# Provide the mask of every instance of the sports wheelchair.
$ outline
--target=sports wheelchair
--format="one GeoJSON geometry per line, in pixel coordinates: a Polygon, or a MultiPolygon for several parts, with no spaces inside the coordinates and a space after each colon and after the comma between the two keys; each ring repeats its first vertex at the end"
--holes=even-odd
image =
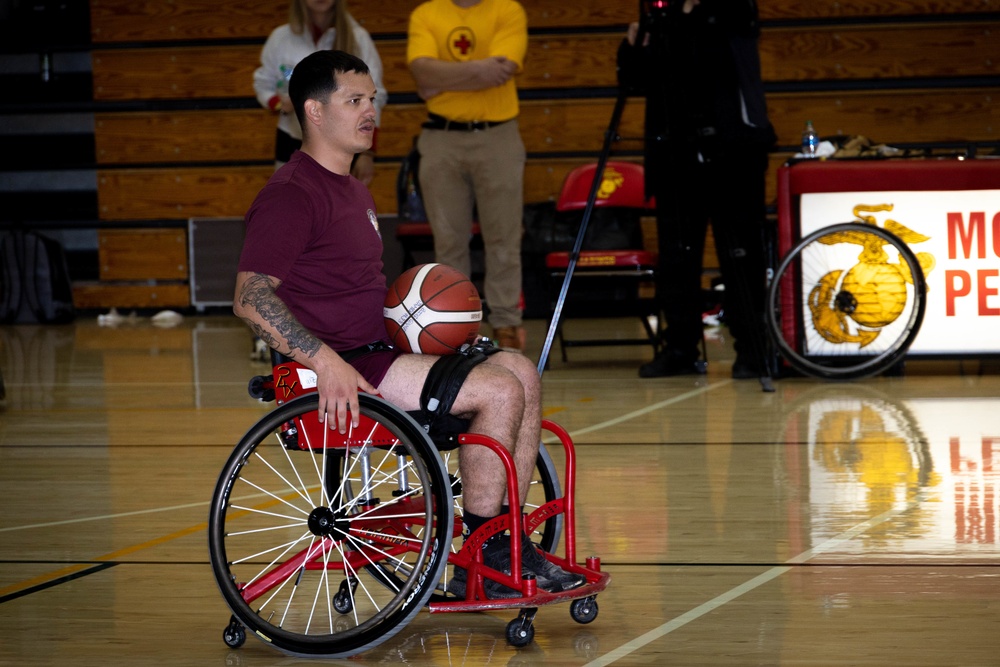
{"type": "Polygon", "coordinates": [[[342,435],[320,422],[314,373],[295,362],[273,354],[273,374],[252,379],[248,390],[256,399],[277,401],[277,407],[251,427],[232,452],[221,473],[211,503],[208,532],[211,567],[232,615],[222,637],[232,649],[244,644],[247,630],[289,655],[338,658],[350,656],[375,647],[395,635],[425,606],[433,613],[520,609],[518,616],[506,626],[506,640],[517,648],[532,643],[537,607],[568,601],[574,621],[589,624],[598,614],[597,596],[611,581],[596,556],[577,563],[574,514],[575,450],[567,431],[545,419],[541,426],[559,440],[565,453],[564,492],[551,457],[542,443],[523,516],[517,507],[463,539],[461,523],[462,491],[456,451],[462,447],[486,446],[500,458],[506,470],[508,497],[518,497],[517,472],[508,449],[487,436],[466,432],[469,423],[447,414],[447,424],[427,424],[427,411],[405,413],[376,395],[360,394],[360,424],[342,435]],[[538,588],[533,577],[520,574],[520,541],[524,532],[543,549],[548,560],[587,579],[581,587],[551,594],[538,588]],[[511,575],[485,566],[481,547],[489,536],[510,531],[511,575]],[[455,567],[466,568],[467,584],[464,599],[445,591],[455,567]],[[483,588],[490,579],[519,593],[518,598],[489,599],[483,588]],[[565,532],[562,557],[556,554],[561,533],[565,532]]]}

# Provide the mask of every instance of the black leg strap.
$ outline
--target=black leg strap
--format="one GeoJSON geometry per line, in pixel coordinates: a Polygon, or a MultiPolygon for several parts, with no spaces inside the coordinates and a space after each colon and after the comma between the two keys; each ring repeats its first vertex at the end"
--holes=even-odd
{"type": "Polygon", "coordinates": [[[421,409],[416,414],[411,413],[436,442],[438,435],[447,435],[457,427],[459,431],[464,431],[467,426],[467,422],[450,415],[450,411],[465,380],[473,368],[499,350],[490,343],[470,346],[453,355],[443,356],[431,367],[421,393],[420,401],[421,409]]]}

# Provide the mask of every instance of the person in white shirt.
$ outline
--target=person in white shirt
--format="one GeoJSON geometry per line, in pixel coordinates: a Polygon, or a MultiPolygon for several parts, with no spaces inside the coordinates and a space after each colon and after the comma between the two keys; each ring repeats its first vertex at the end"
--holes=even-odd
{"type": "MultiPolygon", "coordinates": [[[[381,112],[387,101],[388,95],[382,80],[383,65],[371,36],[349,13],[346,0],[290,0],[289,21],[272,31],[261,52],[261,64],[254,73],[254,87],[257,98],[261,105],[278,115],[275,155],[276,167],[280,167],[301,146],[302,135],[288,96],[288,83],[293,69],[302,59],[316,51],[336,49],[355,55],[366,63],[376,86],[376,125],[380,124],[381,112]]],[[[370,184],[374,176],[374,143],[371,149],[357,156],[352,167],[352,174],[366,185],[370,184]]]]}

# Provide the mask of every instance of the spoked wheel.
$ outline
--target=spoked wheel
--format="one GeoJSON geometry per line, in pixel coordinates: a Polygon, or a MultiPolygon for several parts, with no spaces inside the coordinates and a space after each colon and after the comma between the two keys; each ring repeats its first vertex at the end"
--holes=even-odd
{"type": "Polygon", "coordinates": [[[346,657],[375,646],[392,637],[423,607],[443,573],[453,530],[452,499],[441,458],[414,420],[377,397],[360,395],[360,426],[342,435],[321,425],[317,414],[318,396],[313,393],[285,404],[261,419],[240,441],[223,470],[212,499],[209,526],[210,557],[217,582],[236,619],[263,640],[290,654],[311,656],[346,657]]]}
{"type": "Polygon", "coordinates": [[[769,290],[767,315],[770,332],[783,357],[800,372],[817,377],[833,379],[849,379],[873,376],[886,370],[903,357],[919,330],[926,307],[926,284],[923,270],[917,257],[899,237],[881,227],[860,223],[842,223],[823,228],[805,237],[782,261],[774,276],[769,290]]]}

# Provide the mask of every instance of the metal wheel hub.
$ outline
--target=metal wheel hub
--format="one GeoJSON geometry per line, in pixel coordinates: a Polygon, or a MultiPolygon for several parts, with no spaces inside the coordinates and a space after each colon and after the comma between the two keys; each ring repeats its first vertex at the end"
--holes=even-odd
{"type": "Polygon", "coordinates": [[[329,507],[316,507],[310,514],[308,520],[308,527],[313,534],[322,537],[326,537],[335,536],[339,538],[346,536],[348,534],[350,523],[343,514],[339,516],[329,507]]]}

